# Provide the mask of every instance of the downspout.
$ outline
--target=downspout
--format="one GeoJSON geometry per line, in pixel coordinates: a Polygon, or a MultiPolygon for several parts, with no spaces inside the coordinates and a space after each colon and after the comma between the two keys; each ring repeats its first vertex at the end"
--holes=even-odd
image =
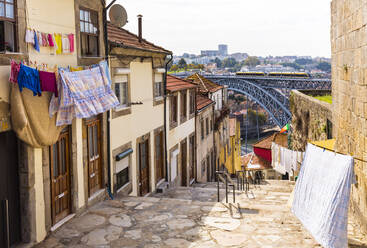
{"type": "MultiPolygon", "coordinates": [[[[111,180],[111,137],[110,122],[111,110],[107,111],[107,138],[108,168],[108,182],[106,185],[108,193],[111,199],[113,199],[113,196],[111,190],[112,183],[111,180]]],[[[107,3],[103,0],[101,0],[102,2],[103,8],[104,6],[103,13],[103,17],[104,35],[105,55],[109,68],[109,47],[108,40],[107,21],[107,11],[116,1],[117,0],[113,0],[107,7],[104,7],[107,3]]]]}
{"type": "Polygon", "coordinates": [[[164,137],[165,135],[164,142],[165,152],[164,152],[166,168],[166,176],[165,178],[168,183],[168,172],[169,174],[168,167],[168,159],[167,148],[168,150],[167,143],[167,111],[166,107],[167,105],[167,79],[168,65],[173,59],[172,53],[171,55],[170,53],[170,58],[165,65],[164,84],[163,86],[164,90],[164,137]]]}

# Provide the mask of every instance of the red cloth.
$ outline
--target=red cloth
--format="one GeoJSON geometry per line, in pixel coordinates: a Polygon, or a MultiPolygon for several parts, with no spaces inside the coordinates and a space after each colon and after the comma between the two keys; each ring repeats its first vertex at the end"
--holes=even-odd
{"type": "Polygon", "coordinates": [[[9,81],[13,83],[17,83],[18,82],[17,80],[20,68],[20,62],[19,64],[14,61],[13,59],[11,62],[11,70],[10,74],[9,81]]]}
{"type": "Polygon", "coordinates": [[[265,149],[254,147],[254,153],[260,157],[268,161],[269,162],[271,162],[272,161],[271,150],[267,149],[265,149]]]}
{"type": "Polygon", "coordinates": [[[70,45],[70,53],[73,53],[74,51],[74,34],[68,34],[68,37],[70,45]]]}
{"type": "Polygon", "coordinates": [[[48,34],[48,43],[50,47],[54,47],[54,45],[53,38],[51,34],[48,34]]]}
{"type": "Polygon", "coordinates": [[[56,77],[55,73],[42,71],[39,71],[40,83],[41,87],[41,91],[44,91],[51,92],[55,93],[55,97],[58,97],[57,85],[56,81],[56,77]]]}

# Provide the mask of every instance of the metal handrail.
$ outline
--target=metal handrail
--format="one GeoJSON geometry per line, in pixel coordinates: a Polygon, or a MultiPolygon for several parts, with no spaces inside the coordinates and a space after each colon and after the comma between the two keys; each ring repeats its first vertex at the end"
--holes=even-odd
{"type": "Polygon", "coordinates": [[[235,184],[233,181],[225,171],[216,171],[217,181],[217,199],[219,203],[220,201],[220,186],[219,181],[222,181],[222,183],[225,183],[226,202],[227,204],[228,202],[228,186],[232,187],[233,189],[233,203],[235,203],[235,184]],[[229,181],[232,183],[228,184],[228,182],[229,181]]]}
{"type": "Polygon", "coordinates": [[[249,182],[246,176],[246,171],[244,170],[240,170],[242,171],[236,171],[237,181],[237,186],[238,190],[244,191],[247,192],[249,191],[249,182]]]}

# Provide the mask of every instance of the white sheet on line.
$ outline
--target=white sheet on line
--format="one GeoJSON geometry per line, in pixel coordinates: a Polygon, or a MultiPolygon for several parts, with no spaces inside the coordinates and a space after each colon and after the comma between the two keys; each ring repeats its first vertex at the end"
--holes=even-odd
{"type": "Polygon", "coordinates": [[[353,172],[354,162],[352,157],[338,154],[322,149],[308,143],[305,156],[295,188],[294,200],[292,207],[292,211],[299,219],[305,227],[322,246],[326,248],[344,248],[348,247],[347,240],[348,208],[351,188],[351,184],[354,183],[354,174],[353,172]]]}

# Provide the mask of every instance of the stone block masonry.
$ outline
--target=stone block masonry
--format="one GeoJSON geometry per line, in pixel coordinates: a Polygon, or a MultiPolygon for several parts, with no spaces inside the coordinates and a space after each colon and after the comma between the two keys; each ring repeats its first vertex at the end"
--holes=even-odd
{"type": "Polygon", "coordinates": [[[367,161],[367,79],[366,81],[367,72],[367,1],[347,0],[333,0],[331,4],[331,36],[332,58],[332,81],[333,111],[334,133],[337,140],[337,151],[343,153],[350,154],[360,159],[355,161],[355,172],[357,180],[357,184],[352,187],[351,207],[356,217],[361,223],[364,231],[367,231],[367,163],[361,161],[367,161]]]}
{"type": "Polygon", "coordinates": [[[306,146],[308,141],[313,140],[311,141],[326,140],[328,137],[328,120],[332,123],[332,108],[331,104],[320,101],[313,97],[328,94],[330,94],[330,91],[318,91],[314,90],[310,91],[299,91],[295,90],[291,92],[290,103],[290,107],[292,115],[292,139],[291,146],[293,150],[301,151],[305,151],[306,146]]]}

